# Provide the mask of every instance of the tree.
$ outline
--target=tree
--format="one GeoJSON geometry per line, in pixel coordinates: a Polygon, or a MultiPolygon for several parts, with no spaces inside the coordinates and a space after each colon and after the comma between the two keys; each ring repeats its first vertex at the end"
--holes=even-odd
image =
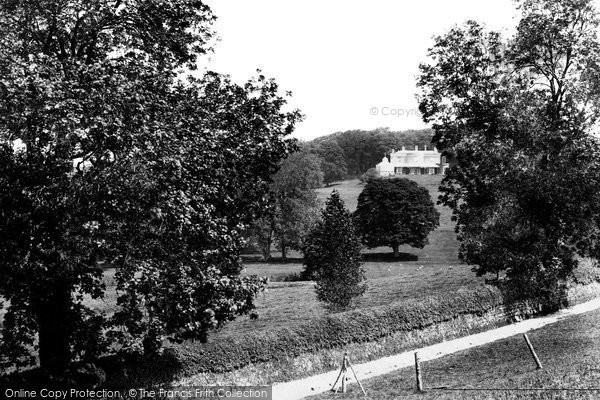
{"type": "Polygon", "coordinates": [[[317,142],[309,148],[309,151],[321,157],[321,169],[323,173],[323,181],[327,186],[336,181],[340,181],[346,178],[347,170],[347,166],[344,153],[342,149],[339,145],[336,140],[330,139],[317,142]]]}
{"type": "Polygon", "coordinates": [[[365,172],[359,179],[361,183],[366,183],[372,179],[377,179],[379,176],[379,174],[375,168],[371,168],[365,172]]]}
{"type": "Polygon", "coordinates": [[[197,0],[65,1],[37,0],[0,2],[0,294],[9,301],[0,344],[0,360],[5,365],[27,365],[36,337],[38,341],[40,366],[53,376],[63,375],[72,361],[94,359],[109,347],[126,352],[155,353],[165,338],[177,341],[193,337],[205,340],[209,330],[253,309],[254,296],[264,287],[264,279],[238,277],[242,268],[238,256],[241,230],[263,212],[269,181],[282,158],[294,149],[294,142],[283,137],[291,132],[300,114],[281,111],[286,102],[274,82],[261,75],[240,87],[214,72],[199,78],[183,78],[181,68],[195,68],[197,56],[207,51],[213,17],[208,7],[197,0]],[[101,259],[117,266],[117,307],[113,315],[103,315],[85,306],[84,299],[103,297],[101,259]]]}
{"type": "Polygon", "coordinates": [[[345,309],[351,306],[356,298],[363,295],[367,288],[365,281],[365,272],[361,262],[361,247],[360,240],[355,231],[350,213],[346,208],[337,191],[333,191],[326,203],[326,207],[322,212],[322,218],[310,233],[307,238],[303,248],[305,268],[304,275],[313,277],[316,282],[317,299],[326,303],[330,309],[345,309]]]}
{"type": "Polygon", "coordinates": [[[442,183],[442,202],[453,209],[459,238],[461,259],[476,266],[478,275],[505,270],[512,284],[522,288],[523,293],[557,296],[561,283],[577,265],[577,256],[598,256],[600,209],[600,145],[595,135],[600,114],[600,47],[597,36],[599,23],[592,1],[582,0],[519,1],[523,16],[512,39],[506,42],[498,33],[487,31],[473,20],[437,38],[429,53],[431,61],[420,66],[420,109],[426,122],[433,124],[435,133],[433,141],[440,149],[456,155],[456,161],[442,183]]]}
{"type": "Polygon", "coordinates": [[[347,167],[347,175],[355,178],[359,177],[369,169],[373,167],[381,161],[382,157],[389,153],[392,149],[401,149],[402,146],[413,147],[417,145],[421,148],[430,143],[433,132],[429,129],[419,130],[410,130],[398,132],[391,131],[385,127],[370,131],[358,130],[354,130],[338,133],[322,138],[315,139],[316,142],[327,140],[333,137],[342,149],[347,167]]]}
{"type": "Polygon", "coordinates": [[[294,153],[282,162],[279,170],[273,177],[273,181],[270,187],[270,197],[271,201],[266,216],[256,221],[254,232],[262,250],[263,256],[266,260],[270,259],[271,246],[274,240],[282,255],[282,259],[286,259],[288,249],[299,250],[306,235],[318,218],[319,204],[315,189],[322,186],[322,173],[320,169],[320,161],[317,156],[301,151],[294,153]]]}
{"type": "Polygon", "coordinates": [[[405,244],[422,249],[428,242],[427,237],[439,224],[439,213],[435,208],[427,189],[408,179],[403,178],[381,179],[370,179],[358,198],[358,204],[354,216],[355,222],[363,243],[370,248],[382,246],[389,246],[393,248],[395,258],[399,256],[399,246],[405,244]]]}

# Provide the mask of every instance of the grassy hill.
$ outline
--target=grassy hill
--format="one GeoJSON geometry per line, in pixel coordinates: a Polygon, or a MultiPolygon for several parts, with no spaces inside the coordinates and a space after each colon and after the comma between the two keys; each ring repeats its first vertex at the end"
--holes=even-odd
{"type": "MultiPolygon", "coordinates": [[[[448,208],[437,205],[440,216],[440,225],[429,237],[430,243],[422,249],[416,249],[409,246],[402,246],[399,250],[403,253],[401,260],[395,260],[391,257],[392,249],[383,247],[364,250],[369,289],[358,305],[359,308],[369,307],[389,304],[395,301],[453,292],[462,287],[475,287],[484,285],[484,279],[476,277],[470,267],[459,263],[457,256],[459,246],[451,219],[451,212],[448,208]]],[[[274,326],[284,326],[303,322],[308,319],[323,316],[326,312],[317,301],[313,282],[272,282],[267,292],[258,296],[257,307],[260,317],[257,321],[244,316],[230,323],[211,339],[218,340],[223,336],[234,335],[239,332],[258,331],[274,326]]],[[[299,272],[304,268],[300,262],[280,263],[255,263],[247,264],[245,274],[254,274],[276,278],[299,272]]],[[[337,190],[349,209],[355,211],[358,197],[364,186],[357,180],[346,181],[318,190],[318,196],[323,202],[333,190],[337,190]]],[[[442,176],[415,176],[407,176],[427,188],[435,202],[439,194],[438,189],[442,176]]]]}
{"type": "MultiPolygon", "coordinates": [[[[389,304],[395,301],[453,292],[462,287],[483,286],[484,279],[476,277],[469,266],[460,264],[457,257],[458,247],[450,210],[437,204],[440,215],[440,225],[430,236],[430,243],[422,249],[417,249],[403,245],[400,250],[403,254],[400,260],[393,260],[391,248],[364,249],[369,289],[357,307],[362,308],[389,304]]],[[[247,316],[240,317],[226,325],[221,331],[213,333],[209,340],[219,340],[224,337],[241,333],[266,330],[274,326],[280,327],[304,322],[309,319],[324,316],[326,312],[317,301],[313,282],[271,282],[266,292],[258,296],[257,307],[260,317],[255,321],[247,316]]],[[[303,265],[296,258],[296,262],[280,263],[248,263],[243,273],[247,275],[254,274],[278,279],[302,271],[303,265]]],[[[318,197],[324,201],[333,190],[337,190],[350,210],[355,210],[358,196],[364,186],[357,180],[350,180],[318,190],[318,197]]],[[[90,301],[91,306],[109,311],[114,307],[115,299],[113,271],[107,270],[105,276],[107,291],[105,299],[90,301]]],[[[438,186],[442,176],[410,176],[411,179],[428,188],[434,200],[438,198],[438,186]]]]}
{"type": "MultiPolygon", "coordinates": [[[[450,210],[437,204],[440,215],[440,225],[429,237],[430,243],[422,249],[417,249],[403,245],[400,250],[403,254],[400,260],[393,260],[391,248],[364,249],[365,264],[369,288],[357,307],[362,308],[389,304],[395,301],[453,292],[462,287],[475,287],[484,285],[484,279],[476,277],[469,266],[460,264],[457,257],[458,247],[450,210]]],[[[271,282],[266,292],[258,296],[257,309],[260,317],[255,321],[247,316],[240,317],[209,337],[209,340],[220,340],[224,337],[296,324],[325,315],[326,311],[317,300],[312,282],[271,282]]],[[[281,263],[263,263],[259,262],[247,263],[243,274],[265,276],[279,279],[293,273],[299,273],[304,267],[297,258],[295,262],[281,263]]],[[[357,180],[346,181],[318,190],[318,197],[324,201],[333,190],[337,190],[350,210],[355,210],[358,196],[364,186],[357,180]]],[[[104,300],[90,300],[90,304],[97,308],[109,311],[114,307],[115,302],[114,281],[112,277],[115,271],[107,270],[105,276],[107,294],[104,300]]],[[[438,187],[442,176],[408,176],[428,188],[434,201],[438,198],[438,187]]]]}

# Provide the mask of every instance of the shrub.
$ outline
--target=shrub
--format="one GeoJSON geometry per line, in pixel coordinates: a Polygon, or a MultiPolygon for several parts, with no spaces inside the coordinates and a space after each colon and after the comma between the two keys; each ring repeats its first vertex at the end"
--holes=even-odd
{"type": "MultiPolygon", "coordinates": [[[[451,295],[429,297],[422,299],[413,299],[388,305],[348,311],[330,315],[290,327],[275,329],[263,332],[236,336],[226,340],[188,349],[178,348],[180,363],[186,367],[185,374],[206,373],[221,373],[241,368],[252,363],[267,362],[300,355],[325,349],[339,348],[352,343],[371,342],[398,332],[420,329],[442,322],[451,320],[461,315],[482,315],[505,304],[502,294],[497,288],[484,287],[474,290],[466,290],[462,289],[451,295]]],[[[511,312],[519,314],[521,309],[534,310],[538,308],[526,302],[520,302],[511,307],[511,312]]]]}
{"type": "Polygon", "coordinates": [[[361,175],[359,179],[361,183],[367,183],[369,180],[378,178],[380,176],[379,175],[375,168],[370,168],[370,169],[365,172],[365,173],[361,175]]]}

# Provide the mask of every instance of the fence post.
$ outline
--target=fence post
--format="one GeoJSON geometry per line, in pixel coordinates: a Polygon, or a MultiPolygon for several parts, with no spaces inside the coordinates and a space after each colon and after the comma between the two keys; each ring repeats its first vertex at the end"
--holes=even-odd
{"type": "Polygon", "coordinates": [[[345,353],[343,360],[342,371],[343,369],[342,382],[342,393],[346,393],[346,384],[347,376],[346,378],[347,366],[348,357],[347,359],[347,353],[345,353]]]}
{"type": "Polygon", "coordinates": [[[420,393],[424,392],[423,391],[423,386],[421,373],[420,362],[418,352],[414,352],[415,360],[415,367],[416,375],[417,391],[420,393]]]}
{"type": "Polygon", "coordinates": [[[541,369],[543,368],[541,363],[529,339],[527,335],[528,334],[523,334],[523,336],[535,361],[537,366],[537,369],[541,369]]]}

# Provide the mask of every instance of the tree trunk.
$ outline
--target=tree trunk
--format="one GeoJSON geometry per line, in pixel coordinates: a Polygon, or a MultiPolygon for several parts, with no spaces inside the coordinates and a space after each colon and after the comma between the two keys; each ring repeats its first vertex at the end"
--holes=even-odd
{"type": "Polygon", "coordinates": [[[39,292],[35,300],[35,311],[37,315],[39,342],[39,350],[40,366],[43,371],[55,377],[63,375],[69,365],[71,358],[70,340],[69,339],[71,327],[69,322],[69,318],[71,311],[71,293],[67,284],[63,282],[56,282],[51,286],[45,287],[43,292],[39,292]]]}
{"type": "Polygon", "coordinates": [[[284,263],[287,259],[287,251],[286,244],[284,239],[282,239],[281,242],[281,248],[282,260],[284,263]]]}
{"type": "MultiPolygon", "coordinates": [[[[266,238],[264,245],[262,249],[264,261],[270,261],[271,257],[271,250],[273,231],[272,226],[266,238]]],[[[271,222],[271,226],[273,225],[271,222]]]]}
{"type": "Polygon", "coordinates": [[[396,244],[392,245],[392,246],[394,254],[394,258],[399,258],[399,245],[397,244],[396,244]]]}

